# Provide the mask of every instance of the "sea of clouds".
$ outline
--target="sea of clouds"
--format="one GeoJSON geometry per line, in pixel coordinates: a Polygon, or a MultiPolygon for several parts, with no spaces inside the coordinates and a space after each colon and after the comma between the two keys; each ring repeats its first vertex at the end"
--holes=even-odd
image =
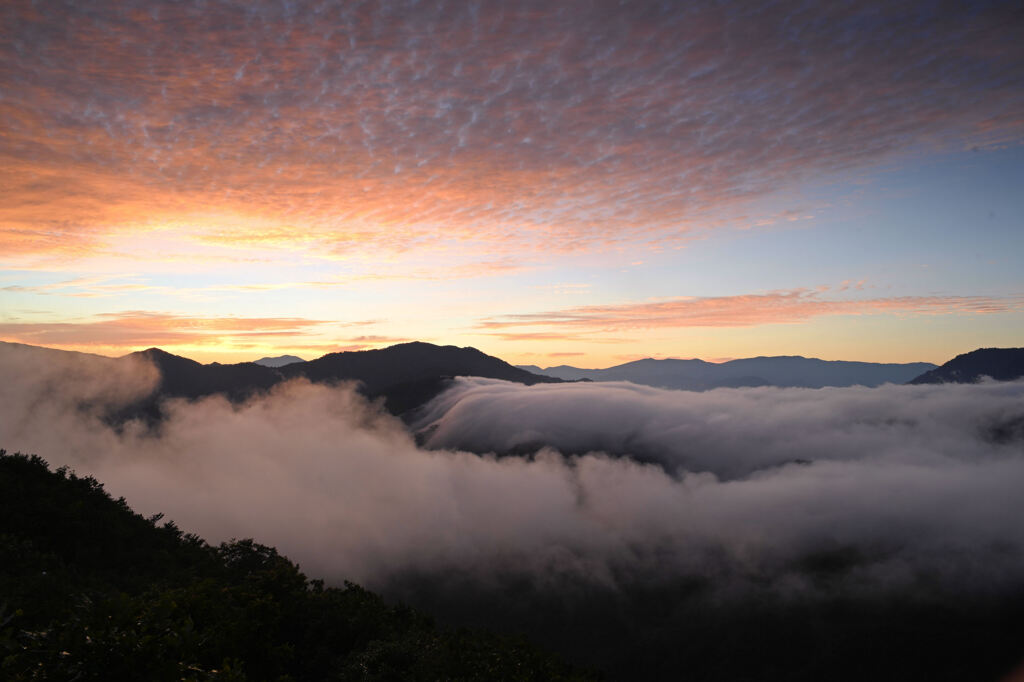
{"type": "Polygon", "coordinates": [[[842,570],[847,590],[871,590],[930,581],[970,593],[1019,589],[1024,571],[1024,382],[824,389],[722,389],[698,394],[619,383],[525,385],[464,377],[422,409],[410,428],[345,385],[331,387],[294,380],[239,405],[216,396],[193,402],[170,400],[160,425],[130,422],[112,426],[104,416],[152,391],[158,374],[144,362],[48,352],[4,343],[0,355],[0,448],[39,454],[54,466],[69,465],[81,475],[93,475],[143,515],[159,513],[212,542],[247,536],[276,547],[313,576],[383,588],[408,574],[460,574],[484,583],[513,574],[536,585],[584,584],[614,590],[623,584],[669,582],[691,575],[717,581],[728,590],[754,581],[795,596],[817,588],[801,567],[821,552],[839,552],[850,561],[842,570]]]}

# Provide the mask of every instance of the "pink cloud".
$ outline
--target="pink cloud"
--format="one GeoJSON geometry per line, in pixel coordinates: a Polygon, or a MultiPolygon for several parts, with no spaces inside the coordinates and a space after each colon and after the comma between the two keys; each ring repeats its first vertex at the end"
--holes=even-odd
{"type": "Polygon", "coordinates": [[[125,230],[191,215],[199,205],[215,211],[208,224],[197,220],[189,237],[200,245],[242,249],[289,249],[342,257],[373,251],[390,254],[459,245],[477,253],[569,252],[679,242],[714,212],[830,171],[874,164],[899,152],[1021,140],[1024,90],[1018,77],[1024,64],[1019,18],[1010,8],[897,3],[885,6],[677,3],[667,13],[655,2],[611,3],[539,2],[439,8],[426,3],[389,2],[311,7],[300,0],[289,13],[270,2],[213,5],[198,13],[190,4],[129,2],[99,7],[51,3],[44,12],[26,0],[16,0],[5,7],[8,28],[19,40],[0,43],[0,77],[6,86],[0,112],[5,128],[0,154],[5,200],[0,208],[0,253],[68,259],[118,251],[125,230]],[[215,215],[244,218],[225,226],[215,215]]]}
{"type": "Polygon", "coordinates": [[[302,318],[194,317],[143,311],[128,311],[120,313],[99,315],[95,320],[76,322],[0,322],[0,339],[29,344],[62,347],[104,346],[131,349],[138,346],[171,345],[189,343],[219,344],[226,340],[267,339],[278,337],[303,337],[327,322],[302,318]]]}
{"type": "Polygon", "coordinates": [[[507,332],[525,327],[617,332],[642,329],[689,327],[739,327],[778,323],[796,323],[827,315],[858,315],[888,313],[913,315],[967,313],[982,314],[1014,311],[1024,308],[1024,297],[1001,298],[977,296],[910,296],[862,299],[846,299],[826,298],[828,287],[720,297],[687,297],[625,304],[582,306],[558,311],[509,315],[483,320],[478,326],[483,329],[498,330],[500,334],[547,335],[557,339],[563,332],[546,331],[532,332],[507,332]]]}

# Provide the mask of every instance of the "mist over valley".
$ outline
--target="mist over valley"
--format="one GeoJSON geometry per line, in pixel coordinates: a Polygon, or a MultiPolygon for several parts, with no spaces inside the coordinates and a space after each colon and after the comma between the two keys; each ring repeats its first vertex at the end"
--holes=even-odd
{"type": "Polygon", "coordinates": [[[701,392],[660,389],[627,382],[569,382],[537,378],[477,351],[417,344],[361,355],[326,356],[294,375],[255,365],[202,365],[153,350],[116,359],[3,343],[0,348],[0,431],[6,449],[37,453],[53,464],[94,476],[142,515],[161,514],[211,542],[250,537],[275,547],[309,574],[337,586],[348,580],[433,613],[445,623],[474,625],[519,634],[616,678],[665,678],[687,665],[698,680],[759,670],[754,679],[809,679],[856,658],[861,647],[876,647],[896,664],[870,657],[842,675],[895,679],[911,666],[951,680],[971,669],[993,676],[1018,661],[1024,600],[1024,381],[821,388],[722,388],[701,392]],[[421,361],[400,365],[387,361],[408,352],[421,361]],[[485,376],[461,375],[458,363],[467,362],[485,376]],[[388,411],[400,393],[406,409],[388,411]]]}

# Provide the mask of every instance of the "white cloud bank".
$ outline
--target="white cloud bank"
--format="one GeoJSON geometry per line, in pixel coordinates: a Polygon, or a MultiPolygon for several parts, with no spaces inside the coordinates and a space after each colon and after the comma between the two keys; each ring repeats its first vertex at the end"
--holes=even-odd
{"type": "Polygon", "coordinates": [[[159,512],[213,542],[247,536],[277,547],[314,576],[380,586],[407,573],[460,571],[484,581],[511,572],[541,583],[567,578],[604,584],[685,576],[770,576],[779,589],[802,590],[806,581],[793,568],[801,558],[821,550],[854,549],[860,557],[847,575],[851,585],[902,585],[926,575],[957,586],[989,590],[1018,586],[1024,573],[1024,419],[1024,383],[836,389],[734,389],[695,394],[619,384],[523,385],[463,378],[426,408],[423,424],[436,423],[424,450],[401,424],[348,389],[290,382],[239,407],[215,396],[195,403],[173,401],[157,433],[131,422],[117,434],[83,404],[122,404],[152,385],[152,369],[137,366],[118,376],[90,356],[68,356],[76,368],[4,345],[0,355],[0,447],[40,454],[54,466],[69,464],[81,475],[92,474],[144,515],[159,512]],[[548,446],[531,456],[481,456],[457,448],[508,450],[536,443],[548,446]],[[654,464],[620,456],[634,451],[654,464]]]}

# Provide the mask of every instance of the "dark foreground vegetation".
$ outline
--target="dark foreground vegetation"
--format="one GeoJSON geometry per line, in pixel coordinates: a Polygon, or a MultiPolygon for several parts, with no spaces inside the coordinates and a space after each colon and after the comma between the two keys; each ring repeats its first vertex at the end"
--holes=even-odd
{"type": "Polygon", "coordinates": [[[726,591],[729,577],[647,580],[618,576],[615,590],[582,581],[541,584],[498,576],[484,582],[456,572],[398,577],[385,591],[446,622],[488,631],[443,628],[411,608],[393,606],[355,584],[333,589],[307,577],[275,550],[246,539],[214,547],[158,518],[144,518],[108,495],[98,481],[61,469],[51,472],[42,458],[0,453],[0,680],[314,680],[581,679],[588,676],[516,637],[525,634],[577,662],[620,680],[859,682],[863,681],[1000,682],[1024,660],[1024,593],[1014,575],[1002,587],[977,585],[966,591],[921,577],[913,586],[892,590],[856,589],[855,569],[873,558],[853,549],[813,552],[788,569],[812,586],[802,596],[782,595],[768,578],[760,585],[750,578],[726,591]]]}
{"type": "Polygon", "coordinates": [[[387,605],[376,595],[350,583],[340,590],[306,578],[297,566],[271,548],[246,539],[212,547],[194,535],[185,534],[172,523],[136,515],[122,499],[113,500],[96,480],[61,469],[51,472],[43,459],[0,451],[0,680],[231,680],[580,679],[585,676],[523,641],[483,633],[440,628],[412,609],[387,605]]]}
{"type": "Polygon", "coordinates": [[[613,680],[670,680],[687,682],[1021,682],[1024,671],[1024,594],[964,594],[925,584],[873,594],[850,589],[848,576],[858,558],[839,551],[811,554],[798,566],[816,582],[815,592],[800,596],[778,594],[770,584],[746,586],[734,594],[725,594],[710,581],[680,579],[653,585],[623,580],[614,591],[584,585],[564,587],[557,593],[510,580],[501,590],[492,584],[483,586],[453,576],[404,581],[397,593],[445,622],[512,632],[526,632],[575,661],[593,666],[613,680]]]}

